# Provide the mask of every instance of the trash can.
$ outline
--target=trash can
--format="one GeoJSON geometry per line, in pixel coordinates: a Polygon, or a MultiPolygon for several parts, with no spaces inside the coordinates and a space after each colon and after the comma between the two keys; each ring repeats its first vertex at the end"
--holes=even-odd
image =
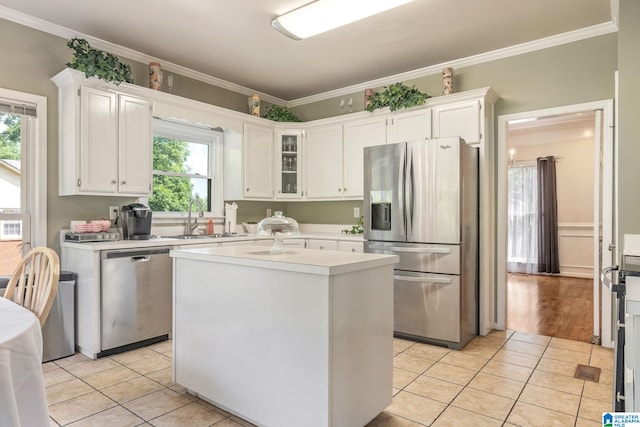
{"type": "MultiPolygon", "coordinates": [[[[75,354],[75,273],[61,270],[57,294],[48,317],[42,329],[43,345],[43,362],[47,362],[53,360],[69,356],[75,354]]],[[[0,296],[4,295],[5,290],[11,276],[4,276],[0,278],[0,296]]]]}

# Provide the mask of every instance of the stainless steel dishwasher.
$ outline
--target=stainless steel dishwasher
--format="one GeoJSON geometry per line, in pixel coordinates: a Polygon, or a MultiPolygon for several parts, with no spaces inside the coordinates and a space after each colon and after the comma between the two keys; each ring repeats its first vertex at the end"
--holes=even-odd
{"type": "Polygon", "coordinates": [[[169,254],[170,246],[129,250],[113,250],[101,252],[101,351],[97,357],[101,357],[168,339],[172,326],[172,264],[169,254]]]}

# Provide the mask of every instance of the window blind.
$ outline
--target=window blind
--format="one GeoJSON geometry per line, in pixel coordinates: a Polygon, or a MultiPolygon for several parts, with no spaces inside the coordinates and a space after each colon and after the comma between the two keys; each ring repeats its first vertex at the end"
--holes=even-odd
{"type": "Polygon", "coordinates": [[[28,116],[35,117],[37,116],[36,105],[27,103],[14,101],[6,99],[0,99],[0,114],[11,114],[28,116]]]}

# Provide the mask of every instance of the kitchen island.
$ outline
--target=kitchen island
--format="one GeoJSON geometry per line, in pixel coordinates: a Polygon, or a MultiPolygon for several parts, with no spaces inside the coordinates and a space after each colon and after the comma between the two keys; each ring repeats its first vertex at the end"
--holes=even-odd
{"type": "Polygon", "coordinates": [[[204,399],[255,424],[262,426],[363,426],[389,405],[392,397],[393,317],[393,267],[397,256],[296,249],[284,254],[271,255],[265,246],[234,246],[217,248],[173,250],[174,318],[173,337],[174,381],[204,399]]]}

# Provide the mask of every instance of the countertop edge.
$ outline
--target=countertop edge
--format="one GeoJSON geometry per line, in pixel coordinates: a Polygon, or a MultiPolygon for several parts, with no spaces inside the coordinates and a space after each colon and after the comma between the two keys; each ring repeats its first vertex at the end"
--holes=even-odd
{"type": "Polygon", "coordinates": [[[263,268],[329,276],[341,274],[394,264],[398,261],[398,257],[394,255],[386,255],[359,253],[342,253],[308,249],[295,248],[286,254],[268,255],[268,249],[263,246],[254,246],[247,245],[241,246],[216,248],[174,249],[169,254],[175,259],[185,259],[263,268]]]}
{"type": "MultiPolygon", "coordinates": [[[[185,246],[198,244],[217,243],[252,240],[263,240],[274,239],[270,237],[257,236],[253,234],[249,234],[241,237],[225,237],[206,239],[189,239],[161,238],[145,240],[126,240],[80,243],[67,241],[61,242],[61,246],[86,250],[107,250],[150,247],[165,246],[185,246]]],[[[289,239],[307,239],[330,240],[364,242],[362,235],[357,236],[351,235],[342,235],[330,233],[301,233],[301,235],[283,238],[285,241],[289,239]]]]}

